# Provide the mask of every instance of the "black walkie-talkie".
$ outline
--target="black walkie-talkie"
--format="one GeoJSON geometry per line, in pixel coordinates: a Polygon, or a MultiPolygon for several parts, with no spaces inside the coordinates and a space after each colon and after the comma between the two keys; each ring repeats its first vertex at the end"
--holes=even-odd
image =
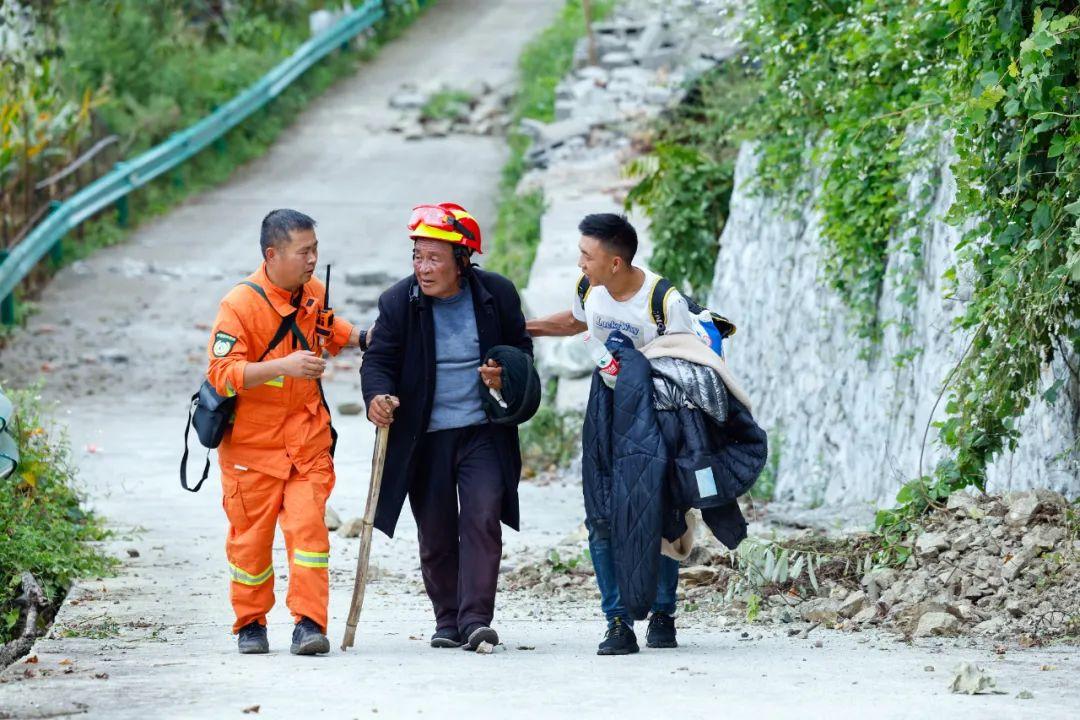
{"type": "Polygon", "coordinates": [[[324,302],[318,313],[317,319],[316,330],[319,339],[320,349],[324,349],[326,345],[332,337],[334,320],[334,313],[329,300],[331,264],[328,264],[326,271],[324,302]]]}

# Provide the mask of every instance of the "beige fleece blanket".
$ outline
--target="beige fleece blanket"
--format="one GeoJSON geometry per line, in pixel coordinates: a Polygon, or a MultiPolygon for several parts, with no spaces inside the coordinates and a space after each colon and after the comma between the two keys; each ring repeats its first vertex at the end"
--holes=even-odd
{"type": "Polygon", "coordinates": [[[673,357],[709,367],[716,371],[731,394],[753,414],[749,398],[738,383],[724,360],[705,344],[695,335],[686,333],[662,335],[646,345],[640,351],[650,360],[662,357],[673,357]]]}
{"type": "Polygon", "coordinates": [[[681,537],[677,539],[674,543],[662,538],[661,553],[680,562],[687,558],[694,546],[696,531],[700,516],[700,510],[692,509],[685,514],[687,529],[681,537]]]}

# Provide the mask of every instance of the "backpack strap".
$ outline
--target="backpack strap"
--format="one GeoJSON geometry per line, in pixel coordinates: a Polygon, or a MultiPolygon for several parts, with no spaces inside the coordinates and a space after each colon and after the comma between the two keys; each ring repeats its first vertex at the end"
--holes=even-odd
{"type": "MultiPolygon", "coordinates": [[[[266,349],[259,358],[258,362],[263,361],[268,354],[292,331],[295,337],[299,338],[299,343],[304,350],[311,350],[295,322],[295,318],[298,311],[282,317],[281,323],[266,349]]],[[[252,281],[243,281],[239,284],[248,286],[258,293],[277,314],[277,309],[269,299],[262,287],[252,281]]]]}
{"type": "Polygon", "coordinates": [[[189,451],[188,447],[190,430],[192,425],[192,416],[194,407],[200,393],[196,392],[192,397],[189,403],[188,420],[184,435],[184,452],[181,460],[180,471],[180,476],[182,487],[190,492],[198,492],[208,476],[210,468],[210,449],[207,450],[206,459],[203,472],[201,477],[194,488],[188,486],[186,473],[189,451]]]}
{"type": "Polygon", "coordinates": [[[653,284],[650,294],[650,313],[652,320],[656,326],[658,335],[664,335],[666,331],[666,322],[667,318],[666,307],[669,295],[678,291],[670,281],[665,278],[659,276],[653,284]]]}
{"type": "MultiPolygon", "coordinates": [[[[295,321],[296,311],[282,319],[282,323],[271,342],[271,345],[263,355],[263,357],[282,340],[285,335],[291,332],[296,343],[305,351],[311,351],[311,346],[295,321]]],[[[317,383],[322,404],[331,418],[330,430],[331,434],[331,444],[330,453],[332,458],[336,450],[338,434],[332,423],[332,416],[320,378],[317,383]]],[[[255,283],[248,281],[241,282],[250,287],[260,294],[277,314],[278,312],[261,287],[255,283]]]]}
{"type": "Polygon", "coordinates": [[[591,291],[591,288],[589,279],[583,272],[578,280],[576,289],[578,298],[584,308],[585,301],[591,291]]]}

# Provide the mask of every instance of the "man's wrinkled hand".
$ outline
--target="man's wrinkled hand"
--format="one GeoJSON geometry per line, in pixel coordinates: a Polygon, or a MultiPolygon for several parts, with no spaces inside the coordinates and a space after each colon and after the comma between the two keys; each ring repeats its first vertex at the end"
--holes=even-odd
{"type": "Polygon", "coordinates": [[[502,376],[503,368],[493,360],[488,360],[486,364],[478,368],[482,381],[486,388],[502,391],[502,376]]]}
{"type": "Polygon", "coordinates": [[[394,412],[400,405],[400,401],[397,397],[390,395],[379,395],[372,398],[368,408],[367,414],[369,421],[379,427],[389,427],[394,419],[394,412]]]}
{"type": "Polygon", "coordinates": [[[283,375],[294,378],[313,379],[320,379],[326,369],[326,361],[311,351],[299,350],[281,360],[281,370],[283,375]]]}

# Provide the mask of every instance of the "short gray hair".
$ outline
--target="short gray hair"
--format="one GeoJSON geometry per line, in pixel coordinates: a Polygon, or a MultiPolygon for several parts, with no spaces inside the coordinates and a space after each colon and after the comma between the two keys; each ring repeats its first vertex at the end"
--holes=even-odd
{"type": "Polygon", "coordinates": [[[265,259],[269,247],[278,247],[290,241],[290,233],[297,231],[313,230],[317,223],[309,216],[293,209],[275,209],[266,215],[261,223],[260,243],[262,254],[265,259]]]}

